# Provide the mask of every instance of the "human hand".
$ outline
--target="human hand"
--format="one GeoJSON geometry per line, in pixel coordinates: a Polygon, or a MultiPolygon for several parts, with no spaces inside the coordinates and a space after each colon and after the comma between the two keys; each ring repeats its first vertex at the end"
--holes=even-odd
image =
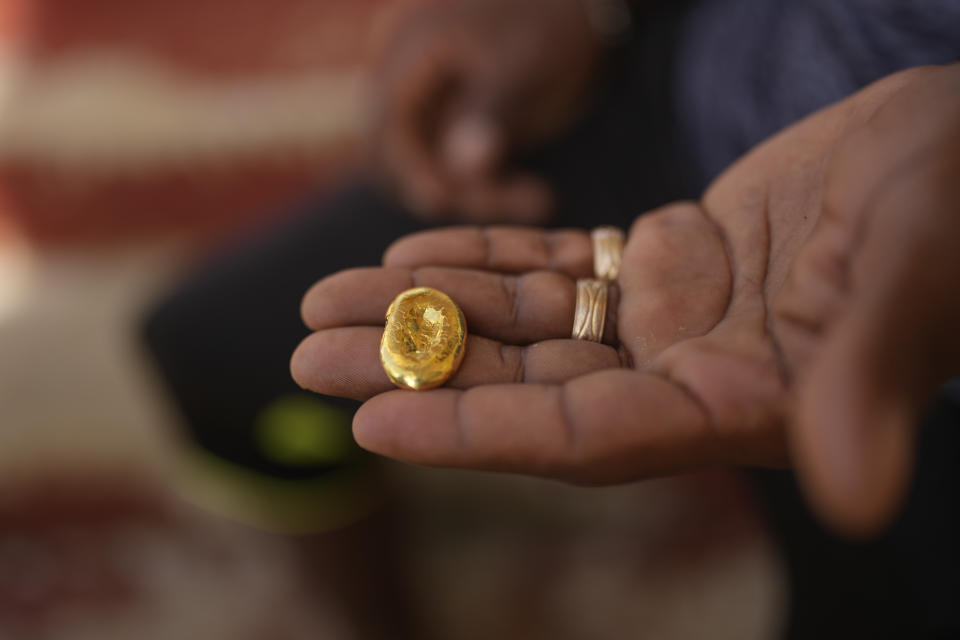
{"type": "Polygon", "coordinates": [[[610,483],[722,464],[777,465],[796,463],[815,507],[829,522],[851,533],[870,533],[890,518],[909,479],[912,438],[918,415],[939,383],[960,367],[960,301],[954,286],[959,281],[960,193],[960,75],[956,67],[915,70],[893,76],[794,126],[757,148],[717,180],[700,203],[675,204],[639,218],[629,233],[605,345],[570,340],[576,278],[591,276],[591,248],[586,232],[460,228],[422,233],[400,240],[385,255],[384,268],[346,271],[319,282],[304,300],[304,318],[315,331],[294,355],[293,372],[299,383],[319,392],[367,400],[353,423],[358,443],[374,451],[414,463],[507,471],[555,477],[582,483],[610,483]],[[384,311],[395,294],[415,284],[441,288],[462,306],[471,332],[463,365],[447,388],[426,392],[395,391],[379,366],[378,347],[384,311]]]}
{"type": "Polygon", "coordinates": [[[507,220],[527,223],[542,220],[550,210],[550,193],[541,179],[517,172],[509,165],[513,154],[538,144],[564,127],[580,109],[600,54],[601,41],[587,19],[582,0],[465,0],[435,5],[416,13],[398,32],[385,54],[375,85],[378,110],[374,118],[373,151],[376,160],[414,212],[435,220],[454,213],[461,220],[480,222],[507,220]]]}

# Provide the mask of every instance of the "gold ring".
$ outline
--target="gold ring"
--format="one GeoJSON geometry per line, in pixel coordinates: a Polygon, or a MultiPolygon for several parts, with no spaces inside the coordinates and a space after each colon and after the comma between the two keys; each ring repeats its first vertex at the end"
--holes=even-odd
{"type": "Polygon", "coordinates": [[[608,226],[603,226],[595,229],[591,232],[591,236],[594,254],[594,269],[595,277],[603,280],[612,281],[616,280],[621,267],[625,235],[620,229],[608,226]]]}
{"type": "Polygon", "coordinates": [[[602,342],[608,302],[608,284],[605,280],[595,279],[578,279],[577,284],[577,294],[572,335],[573,339],[602,342]]]}

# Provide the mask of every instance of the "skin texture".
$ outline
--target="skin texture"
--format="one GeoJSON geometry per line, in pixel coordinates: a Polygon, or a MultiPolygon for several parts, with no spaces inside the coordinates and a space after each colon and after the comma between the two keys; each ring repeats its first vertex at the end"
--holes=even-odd
{"type": "Polygon", "coordinates": [[[372,156],[412,211],[428,219],[456,218],[471,222],[512,221],[541,222],[550,210],[550,192],[540,178],[515,171],[510,165],[513,156],[551,137],[570,122],[582,106],[603,49],[601,39],[588,21],[582,0],[463,0],[456,2],[442,2],[419,10],[400,26],[384,52],[375,83],[377,112],[373,116],[372,156]]]}
{"type": "Polygon", "coordinates": [[[960,66],[911,70],[892,76],[797,124],[755,149],[721,176],[699,202],[677,203],[638,218],[628,235],[609,345],[567,340],[572,325],[575,278],[590,276],[591,250],[587,232],[487,227],[451,228],[399,239],[385,255],[383,267],[348,271],[323,279],[305,297],[302,315],[315,332],[298,348],[291,366],[297,382],[318,392],[366,400],[353,422],[357,442],[374,452],[413,463],[536,474],[586,484],[612,483],[718,465],[796,465],[813,506],[827,522],[850,534],[867,535],[882,527],[894,514],[909,482],[917,417],[940,383],[960,369],[960,297],[955,289],[960,277],[960,66]],[[423,393],[394,390],[380,368],[377,351],[384,310],[399,291],[417,284],[446,291],[462,308],[472,331],[462,369],[446,388],[423,393]]]}

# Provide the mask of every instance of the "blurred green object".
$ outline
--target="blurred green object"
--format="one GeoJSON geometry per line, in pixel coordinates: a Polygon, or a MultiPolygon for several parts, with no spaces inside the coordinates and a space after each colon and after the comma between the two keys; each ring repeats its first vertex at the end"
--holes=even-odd
{"type": "Polygon", "coordinates": [[[357,453],[358,448],[353,441],[351,433],[352,418],[348,412],[325,402],[321,398],[305,395],[288,395],[280,398],[265,408],[258,417],[255,426],[255,437],[264,456],[274,462],[287,466],[335,465],[357,453]]]}
{"type": "Polygon", "coordinates": [[[261,529],[286,534],[309,534],[341,528],[365,517],[384,502],[384,490],[377,458],[366,454],[354,441],[352,435],[352,412],[318,396],[292,393],[278,397],[258,413],[253,425],[253,440],[264,458],[274,464],[307,472],[308,476],[297,478],[281,478],[231,461],[200,446],[186,446],[179,470],[180,493],[190,502],[226,517],[261,529]]]}
{"type": "Polygon", "coordinates": [[[386,498],[386,492],[378,466],[368,457],[365,463],[346,465],[313,479],[285,480],[268,476],[229,462],[199,448],[187,447],[180,460],[176,482],[179,494],[190,503],[231,520],[271,532],[291,535],[310,534],[338,529],[362,519],[382,506],[386,498]]]}

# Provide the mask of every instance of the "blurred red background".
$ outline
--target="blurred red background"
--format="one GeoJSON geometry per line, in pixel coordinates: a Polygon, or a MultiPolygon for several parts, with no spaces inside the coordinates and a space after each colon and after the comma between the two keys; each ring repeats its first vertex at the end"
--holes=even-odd
{"type": "Polygon", "coordinates": [[[172,0],[156,3],[115,0],[1,0],[0,7],[0,188],[4,212],[33,239],[48,242],[98,241],[184,230],[207,236],[250,228],[328,182],[348,166],[362,119],[360,84],[379,29],[413,3],[382,0],[172,0]]]}

